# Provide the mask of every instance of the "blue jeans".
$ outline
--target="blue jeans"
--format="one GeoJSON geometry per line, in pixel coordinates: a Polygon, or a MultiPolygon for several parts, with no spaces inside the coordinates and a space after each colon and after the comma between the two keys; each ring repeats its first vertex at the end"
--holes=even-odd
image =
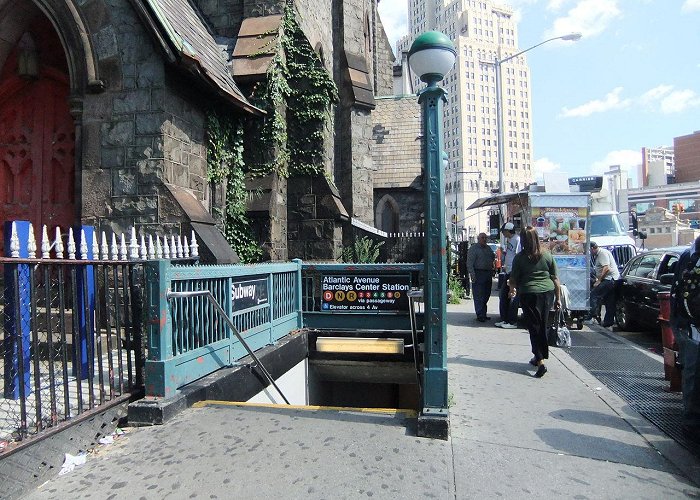
{"type": "Polygon", "coordinates": [[[506,273],[499,294],[499,311],[501,320],[511,324],[516,324],[517,322],[519,303],[519,299],[517,295],[512,300],[509,296],[510,289],[508,285],[508,279],[511,273],[506,273]]]}
{"type": "Polygon", "coordinates": [[[487,314],[487,303],[491,293],[493,272],[490,270],[475,270],[475,278],[472,284],[473,300],[477,318],[485,318],[487,314]]]}

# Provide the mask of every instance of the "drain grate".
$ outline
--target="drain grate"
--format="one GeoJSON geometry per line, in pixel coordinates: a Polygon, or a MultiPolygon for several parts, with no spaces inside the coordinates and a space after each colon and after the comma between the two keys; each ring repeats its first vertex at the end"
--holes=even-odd
{"type": "Polygon", "coordinates": [[[684,433],[682,428],[683,420],[681,415],[681,411],[674,412],[667,410],[660,410],[656,411],[650,410],[645,410],[638,412],[643,416],[681,445],[697,456],[700,456],[697,449],[700,448],[700,442],[695,441],[690,438],[684,433]]]}
{"type": "Polygon", "coordinates": [[[682,411],[682,400],[679,394],[666,391],[669,384],[658,374],[621,374],[614,372],[590,371],[605,385],[637,409],[652,410],[662,408],[666,408],[680,412],[682,411]]]}
{"type": "Polygon", "coordinates": [[[586,367],[589,371],[594,370],[606,371],[613,370],[623,373],[652,373],[663,374],[663,362],[647,356],[632,348],[626,346],[612,345],[614,346],[592,347],[572,347],[569,353],[577,361],[586,367]]]}
{"type": "Polygon", "coordinates": [[[700,446],[685,435],[682,429],[682,416],[683,406],[681,393],[667,392],[669,384],[663,377],[664,369],[662,360],[651,357],[617,339],[613,334],[594,331],[572,332],[573,347],[567,350],[571,357],[584,367],[604,385],[624,400],[634,409],[679,444],[700,458],[700,446]]]}

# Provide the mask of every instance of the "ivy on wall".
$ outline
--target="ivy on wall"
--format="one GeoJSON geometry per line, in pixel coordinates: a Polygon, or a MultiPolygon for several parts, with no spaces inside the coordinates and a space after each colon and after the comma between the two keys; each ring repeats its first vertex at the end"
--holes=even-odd
{"type": "Polygon", "coordinates": [[[250,221],[246,215],[246,199],[247,193],[244,182],[245,172],[245,165],[243,161],[243,132],[240,120],[214,112],[210,112],[207,117],[207,125],[208,149],[207,153],[208,177],[211,182],[224,184],[226,194],[223,218],[224,227],[223,232],[226,239],[244,263],[250,263],[258,261],[262,255],[262,250],[259,245],[254,239],[250,227],[250,221]]]}
{"type": "Polygon", "coordinates": [[[257,85],[250,99],[268,113],[258,137],[262,160],[257,161],[255,171],[265,175],[273,171],[284,176],[307,175],[323,175],[325,156],[324,141],[329,128],[331,106],[338,101],[337,87],[319,57],[310,45],[297,21],[292,2],[287,2],[280,27],[277,32],[262,35],[275,35],[270,43],[261,49],[259,53],[268,52],[273,44],[274,56],[268,69],[265,81],[257,85]],[[275,151],[274,158],[265,158],[265,152],[275,151]]]}
{"type": "Polygon", "coordinates": [[[264,119],[242,119],[210,111],[207,122],[209,181],[226,184],[226,207],[223,216],[225,236],[243,262],[255,262],[262,257],[262,249],[252,236],[250,222],[246,215],[246,193],[244,179],[246,174],[263,177],[274,172],[283,177],[325,174],[325,138],[330,129],[330,108],[339,100],[336,85],[317,54],[310,45],[297,21],[292,2],[287,2],[279,30],[262,36],[274,35],[269,44],[251,57],[272,51],[274,55],[264,81],[257,83],[249,100],[267,113],[264,119]]]}

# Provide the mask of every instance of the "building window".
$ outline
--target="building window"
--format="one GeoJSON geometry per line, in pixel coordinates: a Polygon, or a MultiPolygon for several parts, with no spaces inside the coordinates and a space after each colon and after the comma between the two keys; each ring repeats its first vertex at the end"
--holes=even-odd
{"type": "Polygon", "coordinates": [[[399,232],[399,206],[393,197],[389,195],[385,195],[379,202],[377,206],[375,217],[379,229],[386,232],[399,232]]]}

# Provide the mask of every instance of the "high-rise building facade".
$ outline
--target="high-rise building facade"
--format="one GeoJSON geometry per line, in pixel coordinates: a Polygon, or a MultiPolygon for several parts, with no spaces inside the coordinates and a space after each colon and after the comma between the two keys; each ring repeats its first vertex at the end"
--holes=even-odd
{"type": "MultiPolygon", "coordinates": [[[[490,1],[464,0],[409,0],[409,34],[398,42],[398,53],[408,51],[414,39],[424,31],[437,30],[443,32],[453,41],[457,54],[455,66],[441,83],[447,92],[444,117],[444,144],[448,159],[445,175],[447,225],[458,239],[488,231],[488,211],[465,210],[473,201],[498,189],[498,141],[495,61],[503,59],[517,53],[517,27],[512,10],[490,1]]],[[[513,192],[523,188],[532,181],[532,143],[530,73],[525,56],[521,55],[501,65],[501,101],[503,117],[504,192],[513,192]]],[[[421,85],[417,78],[413,77],[414,90],[421,85]]]]}
{"type": "Polygon", "coordinates": [[[661,146],[652,148],[642,147],[642,162],[639,183],[640,187],[649,186],[655,186],[675,183],[675,162],[674,147],[661,146]]]}

